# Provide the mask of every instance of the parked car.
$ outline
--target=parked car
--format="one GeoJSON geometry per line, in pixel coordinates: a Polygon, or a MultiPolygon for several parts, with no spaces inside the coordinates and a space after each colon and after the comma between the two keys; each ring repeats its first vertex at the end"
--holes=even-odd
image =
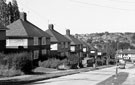
{"type": "Polygon", "coordinates": [[[119,68],[121,69],[125,69],[126,61],[123,59],[119,59],[119,68]]]}

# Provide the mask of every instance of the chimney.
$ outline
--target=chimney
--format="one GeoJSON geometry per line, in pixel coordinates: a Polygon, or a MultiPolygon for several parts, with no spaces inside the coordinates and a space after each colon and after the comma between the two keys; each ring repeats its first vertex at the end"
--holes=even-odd
{"type": "Polygon", "coordinates": [[[54,25],[53,24],[49,24],[48,27],[50,30],[54,30],[54,25]]]}
{"type": "Polygon", "coordinates": [[[24,12],[20,12],[20,19],[23,19],[21,20],[26,21],[27,19],[27,14],[24,12]]]}
{"type": "Polygon", "coordinates": [[[66,31],[66,35],[70,35],[70,30],[68,28],[66,31]]]}
{"type": "Polygon", "coordinates": [[[78,34],[75,34],[75,38],[79,39],[78,34]]]}

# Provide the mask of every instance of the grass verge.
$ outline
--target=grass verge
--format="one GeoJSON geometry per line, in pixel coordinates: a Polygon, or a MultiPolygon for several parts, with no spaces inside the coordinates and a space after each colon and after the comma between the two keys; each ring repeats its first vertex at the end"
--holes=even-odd
{"type": "Polygon", "coordinates": [[[97,84],[98,85],[122,85],[123,82],[127,79],[128,75],[128,73],[124,72],[120,72],[119,74],[118,72],[117,80],[114,74],[112,77],[111,77],[97,84]]]}

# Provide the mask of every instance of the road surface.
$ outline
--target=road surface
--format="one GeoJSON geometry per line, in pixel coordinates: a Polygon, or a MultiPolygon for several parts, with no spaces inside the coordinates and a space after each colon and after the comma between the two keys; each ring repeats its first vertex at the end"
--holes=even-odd
{"type": "MultiPolygon", "coordinates": [[[[97,70],[93,71],[86,72],[82,72],[78,74],[70,75],[57,78],[55,78],[47,80],[40,81],[32,83],[31,85],[94,85],[98,84],[98,83],[103,81],[115,74],[116,70],[116,69],[115,65],[114,67],[111,67],[97,70]]],[[[126,67],[126,69],[119,69],[118,72],[124,72],[122,71],[127,72],[131,72],[130,68],[129,70],[128,67],[128,66],[132,66],[131,65],[127,65],[127,69],[126,67]]]]}

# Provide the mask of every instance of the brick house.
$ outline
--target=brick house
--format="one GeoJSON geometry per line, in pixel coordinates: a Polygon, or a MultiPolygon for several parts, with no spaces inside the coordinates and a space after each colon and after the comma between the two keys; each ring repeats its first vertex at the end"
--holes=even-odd
{"type": "Polygon", "coordinates": [[[72,54],[76,54],[80,57],[83,57],[83,44],[76,38],[72,35],[70,34],[70,30],[68,28],[66,31],[66,35],[65,36],[69,39],[71,40],[70,49],[70,53],[72,54]]]}
{"type": "Polygon", "coordinates": [[[10,28],[8,29],[10,30],[6,31],[6,48],[7,52],[11,52],[30,51],[33,53],[33,59],[38,59],[40,55],[44,55],[48,53],[50,49],[50,38],[51,36],[33,24],[27,20],[27,14],[23,12],[21,13],[20,14],[20,19],[19,19],[15,21],[6,27],[10,28]]]}
{"type": "Polygon", "coordinates": [[[83,45],[83,57],[89,57],[90,53],[90,46],[84,41],[80,39],[80,41],[83,45]]]}
{"type": "Polygon", "coordinates": [[[9,29],[1,24],[0,25],[0,52],[4,52],[6,47],[6,30],[7,30],[9,29]]]}
{"type": "Polygon", "coordinates": [[[46,32],[52,36],[51,39],[51,53],[52,55],[63,56],[69,56],[70,44],[70,40],[63,35],[58,32],[54,29],[54,25],[53,24],[49,24],[48,28],[49,27],[48,31],[47,29],[46,32]]]}

